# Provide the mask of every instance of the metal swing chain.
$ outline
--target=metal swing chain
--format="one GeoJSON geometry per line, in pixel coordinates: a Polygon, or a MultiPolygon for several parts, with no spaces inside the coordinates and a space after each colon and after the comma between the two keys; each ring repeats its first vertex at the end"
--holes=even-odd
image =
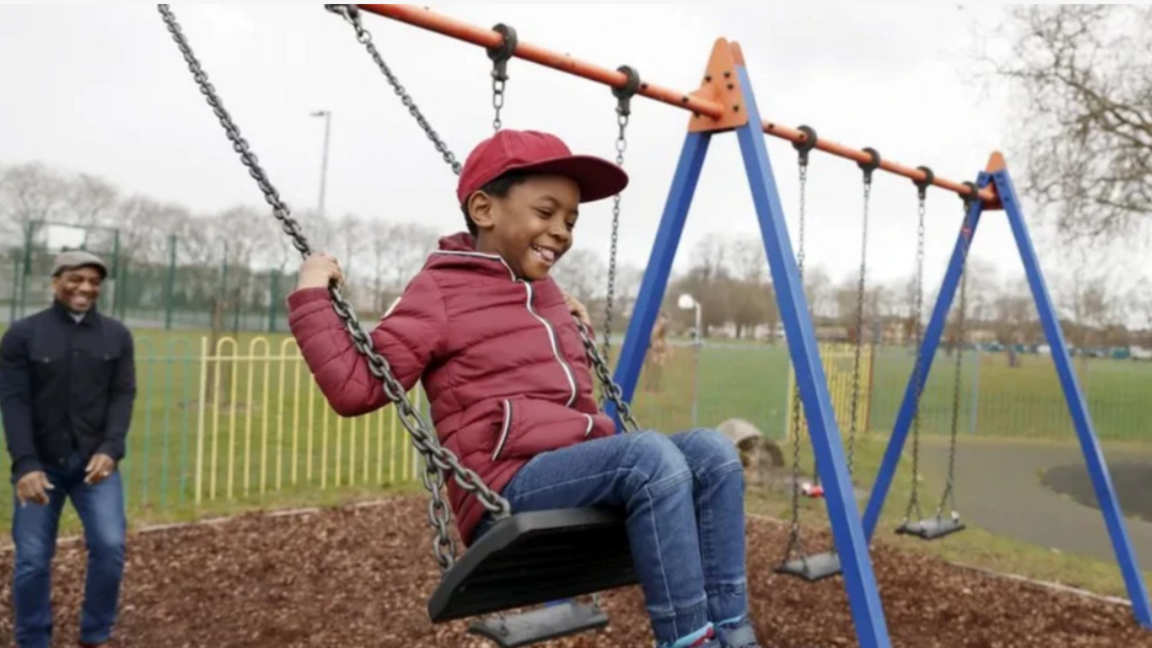
{"type": "Polygon", "coordinates": [[[918,191],[918,214],[914,314],[914,341],[917,350],[915,358],[914,379],[916,385],[913,414],[912,486],[911,493],[905,515],[905,522],[909,521],[914,510],[918,519],[923,516],[920,508],[918,483],[919,475],[920,407],[924,380],[919,376],[922,348],[922,334],[923,271],[925,251],[925,222],[927,187],[931,181],[931,171],[924,167],[920,167],[930,178],[924,181],[915,181],[918,191]]]}
{"type": "MultiPolygon", "coordinates": [[[[414,445],[426,459],[427,468],[423,481],[433,497],[429,507],[429,522],[436,530],[433,552],[442,570],[446,571],[455,563],[457,547],[448,530],[449,508],[439,492],[444,482],[443,471],[452,471],[455,481],[468,492],[476,494],[485,508],[499,519],[510,515],[510,505],[505,499],[488,488],[475,472],[462,466],[453,452],[440,446],[438,439],[429,429],[418,412],[408,400],[404,388],[395,378],[387,361],[374,351],[371,340],[361,327],[352,308],[345,300],[337,286],[330,286],[330,292],[334,307],[358,351],[367,358],[370,372],[381,381],[385,393],[400,412],[400,420],[411,436],[414,445]]],[[[178,23],[167,5],[158,5],[161,15],[185,59],[202,93],[218,118],[233,146],[259,187],[296,248],[306,258],[313,253],[297,222],[292,218],[288,206],[284,204],[221,101],[186,40],[178,23]]]]}
{"type": "MultiPolygon", "coordinates": [[[[606,360],[611,361],[611,330],[614,305],[614,295],[616,272],[621,195],[617,193],[614,198],[609,261],[605,308],[605,320],[602,335],[603,340],[602,347],[603,356],[606,360]]],[[[628,122],[628,114],[618,112],[619,133],[616,142],[617,153],[616,162],[622,168],[624,160],[624,153],[627,146],[625,132],[628,122]]]]}
{"type": "MultiPolygon", "coordinates": [[[[806,554],[801,537],[799,520],[800,474],[800,457],[801,447],[800,434],[801,400],[799,387],[796,383],[791,404],[792,468],[792,490],[791,513],[789,536],[782,563],[788,562],[794,552],[798,552],[802,560],[806,560],[806,554]]],[[[806,215],[806,190],[809,152],[815,145],[817,137],[813,128],[802,126],[798,129],[806,134],[805,142],[794,145],[798,152],[799,201],[797,261],[801,287],[803,291],[805,252],[806,215]]]]}
{"type": "MultiPolygon", "coordinates": [[[[409,95],[407,94],[372,43],[372,36],[362,25],[358,8],[354,5],[325,5],[326,9],[341,16],[355,28],[358,40],[366,46],[373,59],[426,133],[456,175],[461,173],[462,167],[443,141],[439,137],[424,118],[409,95]]],[[[598,378],[607,390],[608,396],[616,406],[627,429],[637,431],[639,427],[633,417],[629,406],[622,398],[622,390],[614,383],[603,359],[598,352],[590,335],[583,323],[577,320],[577,325],[586,351],[596,372],[598,378]]],[[[506,37],[506,43],[514,31],[509,28],[506,37]]]]}
{"type": "Polygon", "coordinates": [[[437,133],[427,121],[411,97],[383,59],[373,42],[371,34],[364,28],[360,19],[359,10],[355,5],[324,5],[327,10],[340,16],[355,29],[357,40],[364,45],[369,54],[409,111],[443,158],[458,176],[463,167],[437,133]]]}
{"type": "Polygon", "coordinates": [[[875,149],[867,148],[863,150],[871,155],[871,161],[859,163],[863,176],[863,208],[861,246],[861,256],[858,280],[855,318],[856,340],[854,355],[852,393],[847,451],[847,468],[850,478],[854,471],[854,455],[858,421],[858,405],[860,386],[861,357],[864,331],[864,304],[866,292],[866,275],[868,240],[868,226],[873,172],[879,167],[880,155],[875,149]]]}
{"type": "MultiPolygon", "coordinates": [[[[609,264],[605,306],[605,320],[602,333],[602,351],[605,361],[611,362],[611,342],[612,320],[614,308],[614,296],[617,262],[618,240],[622,196],[618,193],[614,197],[609,264]]],[[[613,87],[612,91],[618,100],[616,109],[618,129],[618,135],[614,145],[617,152],[616,161],[618,166],[623,167],[624,161],[624,154],[627,148],[626,130],[630,119],[630,101],[639,88],[640,80],[637,71],[628,66],[622,66],[617,70],[626,74],[628,78],[626,85],[620,88],[613,87]]],[[[602,403],[605,395],[602,387],[601,394],[602,403]]]]}
{"type": "Polygon", "coordinates": [[[963,360],[965,348],[965,338],[968,276],[966,266],[972,233],[971,223],[969,217],[977,189],[974,183],[965,182],[970,189],[970,194],[962,195],[964,216],[961,276],[960,287],[960,296],[956,335],[957,345],[954,375],[949,457],[946,486],[935,515],[939,518],[946,504],[950,504],[950,509],[953,520],[958,517],[955,504],[954,478],[960,402],[960,384],[962,376],[963,360]]]}

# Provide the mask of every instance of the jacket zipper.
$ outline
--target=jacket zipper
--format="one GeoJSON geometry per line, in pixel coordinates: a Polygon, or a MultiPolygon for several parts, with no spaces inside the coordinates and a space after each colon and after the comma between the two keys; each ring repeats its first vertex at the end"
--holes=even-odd
{"type": "Polygon", "coordinates": [[[547,321],[536,313],[532,306],[533,296],[533,291],[530,283],[519,280],[525,286],[527,293],[527,307],[530,313],[539,321],[543,324],[548,334],[550,343],[555,357],[560,364],[570,385],[571,390],[571,394],[565,406],[571,406],[577,396],[577,387],[574,375],[571,369],[560,353],[554,329],[551,326],[547,321]]]}
{"type": "Polygon", "coordinates": [[[527,294],[527,301],[526,306],[530,314],[534,317],[545,327],[554,356],[561,366],[571,389],[571,393],[566,406],[570,407],[574,402],[578,394],[577,385],[574,374],[560,352],[557,339],[554,330],[547,321],[536,313],[532,306],[533,296],[533,291],[530,283],[518,278],[500,255],[475,252],[436,250],[433,254],[467,256],[497,260],[508,270],[511,280],[515,283],[521,283],[525,286],[527,294]]]}
{"type": "Polygon", "coordinates": [[[511,280],[515,283],[521,283],[525,286],[527,294],[527,301],[526,306],[530,314],[538,320],[545,327],[554,356],[561,366],[571,389],[571,393],[566,406],[570,407],[574,402],[578,394],[577,386],[574,374],[560,352],[557,339],[554,330],[546,320],[538,315],[532,307],[533,293],[530,283],[516,277],[514,273],[504,260],[498,255],[476,252],[454,251],[437,250],[432,253],[437,254],[467,256],[497,260],[508,270],[511,280]]]}

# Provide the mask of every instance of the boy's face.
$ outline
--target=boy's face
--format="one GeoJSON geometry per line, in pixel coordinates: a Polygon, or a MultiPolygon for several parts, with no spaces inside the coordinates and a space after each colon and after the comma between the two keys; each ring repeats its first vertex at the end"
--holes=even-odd
{"type": "Polygon", "coordinates": [[[489,196],[481,192],[474,195],[470,202],[472,217],[479,229],[478,247],[483,251],[500,254],[518,276],[531,281],[544,279],[555,264],[572,246],[574,228],[577,220],[580,194],[578,185],[569,178],[558,176],[532,176],[512,187],[506,197],[489,196]]]}

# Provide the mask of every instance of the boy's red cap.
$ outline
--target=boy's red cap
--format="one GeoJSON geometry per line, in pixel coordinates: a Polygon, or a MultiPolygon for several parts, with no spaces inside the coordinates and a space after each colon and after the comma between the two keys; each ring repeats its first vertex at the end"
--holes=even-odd
{"type": "Polygon", "coordinates": [[[457,192],[458,200],[462,205],[475,192],[489,182],[510,171],[516,170],[568,176],[580,186],[581,202],[592,202],[620,193],[628,184],[628,176],[620,167],[606,160],[594,156],[574,155],[563,141],[551,134],[534,131],[521,131],[505,129],[477,145],[468,156],[459,178],[457,192]]]}

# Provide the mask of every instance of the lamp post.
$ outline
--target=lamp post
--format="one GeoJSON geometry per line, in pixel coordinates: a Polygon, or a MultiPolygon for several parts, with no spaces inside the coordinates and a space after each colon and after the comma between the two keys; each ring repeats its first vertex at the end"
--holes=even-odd
{"type": "Polygon", "coordinates": [[[699,358],[700,348],[702,344],[702,306],[691,294],[683,294],[679,297],[678,306],[682,310],[695,310],[695,324],[693,336],[693,381],[691,411],[692,428],[697,427],[698,415],[698,392],[699,358]]]}
{"type": "Polygon", "coordinates": [[[325,120],[325,125],[323,153],[319,197],[319,206],[318,206],[320,217],[324,218],[325,208],[326,175],[328,156],[331,115],[331,111],[325,110],[311,112],[312,117],[323,117],[325,120]]]}

